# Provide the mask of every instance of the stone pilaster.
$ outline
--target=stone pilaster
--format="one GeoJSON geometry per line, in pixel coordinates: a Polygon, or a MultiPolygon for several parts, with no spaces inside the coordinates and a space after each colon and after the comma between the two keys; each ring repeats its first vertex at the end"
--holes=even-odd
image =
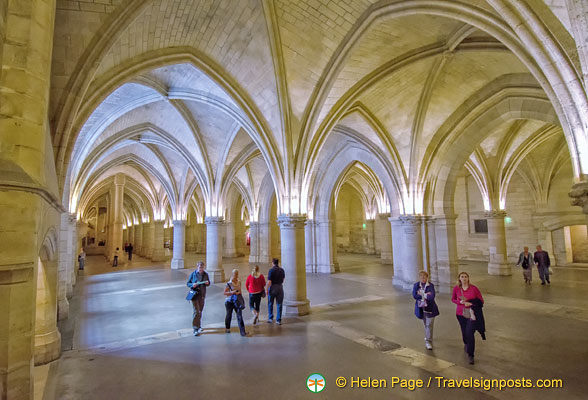
{"type": "Polygon", "coordinates": [[[488,265],[488,273],[491,275],[511,275],[512,273],[511,267],[507,261],[507,255],[506,238],[504,217],[506,217],[506,212],[501,210],[497,210],[484,213],[488,223],[488,237],[489,253],[490,257],[488,265]]]}
{"type": "Polygon", "coordinates": [[[124,189],[126,178],[123,173],[117,173],[114,178],[114,195],[112,207],[113,211],[112,238],[111,257],[111,261],[117,248],[119,249],[119,264],[121,264],[124,257],[123,222],[124,224],[123,215],[123,207],[124,189]]]}
{"type": "Polygon", "coordinates": [[[174,239],[173,255],[171,263],[171,269],[184,269],[185,247],[185,241],[186,221],[180,220],[174,220],[173,223],[174,227],[173,231],[174,239]]]}
{"type": "Polygon", "coordinates": [[[281,240],[282,266],[285,270],[284,295],[285,293],[284,307],[285,315],[305,315],[309,313],[310,309],[310,303],[307,297],[306,288],[306,278],[304,232],[306,216],[292,216],[280,215],[277,220],[281,230],[281,240]]]}
{"type": "Polygon", "coordinates": [[[139,224],[135,226],[135,232],[133,246],[134,247],[133,252],[137,254],[138,255],[142,255],[143,241],[143,225],[144,224],[140,223],[139,224]]]}
{"type": "Polygon", "coordinates": [[[224,270],[222,264],[222,234],[221,230],[223,227],[223,217],[206,217],[205,221],[206,225],[206,268],[212,283],[224,282],[226,280],[224,270]]]}
{"type": "Polygon", "coordinates": [[[336,222],[333,220],[316,221],[314,248],[315,248],[317,261],[316,272],[323,273],[333,273],[339,271],[339,266],[337,260],[336,227],[336,222]]]}
{"type": "Polygon", "coordinates": [[[423,248],[424,248],[426,252],[425,265],[425,270],[429,271],[429,276],[430,280],[438,286],[437,254],[436,247],[436,240],[435,221],[434,217],[426,216],[424,219],[425,229],[423,230],[424,236],[423,242],[424,244],[423,248]]]}
{"type": "Polygon", "coordinates": [[[305,256],[306,272],[313,273],[318,272],[317,268],[318,266],[318,244],[316,239],[317,231],[317,225],[316,221],[312,220],[307,220],[305,226],[305,256]]]}
{"type": "Polygon", "coordinates": [[[249,222],[249,238],[250,246],[249,263],[258,263],[259,247],[259,224],[256,222],[249,222]]]}

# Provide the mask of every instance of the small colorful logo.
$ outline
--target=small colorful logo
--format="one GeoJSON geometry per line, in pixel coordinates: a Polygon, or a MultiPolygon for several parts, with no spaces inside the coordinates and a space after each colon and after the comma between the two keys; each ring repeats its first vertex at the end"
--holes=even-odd
{"type": "Polygon", "coordinates": [[[317,373],[315,373],[310,375],[307,379],[306,383],[308,390],[314,393],[316,393],[320,392],[325,389],[326,383],[325,378],[321,375],[317,373]]]}

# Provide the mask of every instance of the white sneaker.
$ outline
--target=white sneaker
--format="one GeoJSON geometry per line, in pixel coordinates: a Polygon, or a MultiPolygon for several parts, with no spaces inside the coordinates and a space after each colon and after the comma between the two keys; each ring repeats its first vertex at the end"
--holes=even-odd
{"type": "Polygon", "coordinates": [[[428,350],[432,350],[433,348],[431,343],[429,342],[425,342],[425,345],[428,350]]]}

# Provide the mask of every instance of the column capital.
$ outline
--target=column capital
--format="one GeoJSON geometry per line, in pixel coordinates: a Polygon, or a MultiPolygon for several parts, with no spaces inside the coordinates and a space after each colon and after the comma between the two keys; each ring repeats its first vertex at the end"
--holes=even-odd
{"type": "Polygon", "coordinates": [[[485,218],[490,219],[502,219],[506,217],[507,216],[507,212],[503,210],[494,210],[490,211],[486,211],[484,214],[485,218]]]}
{"type": "Polygon", "coordinates": [[[126,182],[126,178],[124,174],[120,173],[117,173],[114,177],[114,182],[115,186],[124,186],[126,182]]]}
{"type": "Polygon", "coordinates": [[[573,185],[571,190],[567,195],[572,199],[571,202],[572,205],[581,207],[583,212],[588,215],[588,181],[583,181],[573,185]]]}
{"type": "Polygon", "coordinates": [[[179,224],[186,225],[187,223],[187,221],[185,220],[173,220],[172,222],[174,225],[179,224]]]}
{"type": "Polygon", "coordinates": [[[277,221],[278,225],[282,228],[298,228],[303,227],[306,221],[306,215],[279,215],[277,221]]]}
{"type": "Polygon", "coordinates": [[[401,215],[396,218],[389,218],[390,221],[396,220],[404,224],[416,225],[422,223],[424,218],[420,215],[401,215]]]}
{"type": "Polygon", "coordinates": [[[206,217],[205,219],[205,223],[208,225],[218,225],[223,224],[224,220],[224,218],[222,217],[206,217]]]}
{"type": "Polygon", "coordinates": [[[391,214],[389,213],[379,213],[378,216],[381,220],[382,219],[388,220],[391,216],[391,214]]]}

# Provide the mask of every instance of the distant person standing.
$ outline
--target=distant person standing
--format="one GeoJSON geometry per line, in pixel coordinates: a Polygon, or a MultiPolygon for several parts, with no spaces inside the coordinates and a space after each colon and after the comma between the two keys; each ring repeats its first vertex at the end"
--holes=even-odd
{"type": "Polygon", "coordinates": [[[117,267],[118,265],[119,252],[119,248],[117,247],[114,253],[113,262],[113,267],[117,267]]]}
{"type": "Polygon", "coordinates": [[[518,261],[516,265],[518,266],[521,265],[524,279],[526,284],[531,284],[532,278],[532,260],[533,258],[527,246],[524,246],[524,252],[520,253],[518,261]]]}
{"type": "Polygon", "coordinates": [[[197,263],[197,269],[192,272],[186,285],[197,292],[195,296],[191,299],[193,310],[193,332],[194,336],[198,336],[203,332],[203,328],[201,326],[201,319],[204,306],[205,305],[206,289],[210,284],[209,276],[208,275],[204,268],[204,262],[201,261],[197,263]]]}
{"type": "Polygon", "coordinates": [[[262,296],[264,295],[265,287],[266,283],[264,275],[260,273],[260,269],[257,264],[251,274],[247,277],[245,286],[249,294],[249,302],[250,308],[254,315],[253,326],[257,323],[259,319],[260,307],[262,296]]]}
{"type": "Polygon", "coordinates": [[[132,260],[133,248],[132,243],[129,243],[127,249],[128,255],[128,259],[129,261],[132,260]]]}
{"type": "Polygon", "coordinates": [[[434,284],[429,281],[429,274],[424,270],[419,272],[419,276],[420,280],[413,285],[412,295],[415,300],[415,316],[423,321],[425,330],[425,345],[428,350],[432,350],[433,331],[434,325],[434,318],[440,313],[435,301],[435,291],[434,284]]]}
{"type": "Polygon", "coordinates": [[[542,250],[542,245],[536,245],[536,251],[533,258],[538,270],[539,276],[544,286],[546,281],[550,285],[549,270],[550,264],[550,260],[548,252],[542,250]]]}
{"type": "Polygon", "coordinates": [[[78,256],[79,270],[84,270],[86,254],[83,248],[81,248],[81,250],[78,256]]]}
{"type": "Polygon", "coordinates": [[[277,304],[277,309],[276,324],[281,325],[282,310],[284,294],[282,286],[285,278],[285,272],[279,265],[279,260],[275,257],[272,261],[273,266],[268,273],[268,323],[273,323],[273,304],[275,300],[277,304]]]}

